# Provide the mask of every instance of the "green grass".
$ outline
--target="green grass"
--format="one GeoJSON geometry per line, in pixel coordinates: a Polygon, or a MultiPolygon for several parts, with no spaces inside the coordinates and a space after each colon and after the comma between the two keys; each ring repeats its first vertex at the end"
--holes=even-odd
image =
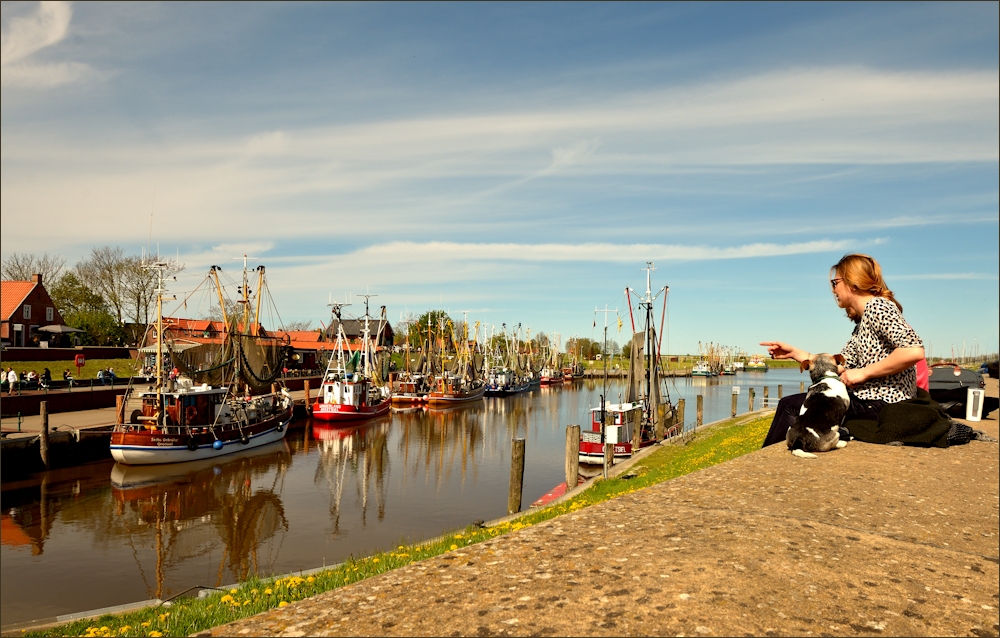
{"type": "Polygon", "coordinates": [[[594,486],[566,502],[529,512],[513,521],[487,528],[470,527],[429,542],[405,546],[366,557],[354,559],[308,577],[254,578],[227,592],[221,592],[202,599],[188,598],[179,600],[169,607],[155,607],[119,615],[75,622],[40,632],[24,632],[25,636],[142,636],[187,635],[266,611],[365,579],[405,565],[490,539],[626,494],[736,458],[758,449],[770,424],[770,416],[748,419],[744,416],[728,420],[670,445],[663,446],[633,466],[629,477],[597,481],[594,486]]]}
{"type": "Polygon", "coordinates": [[[50,370],[53,380],[61,380],[63,371],[68,369],[77,382],[96,378],[98,370],[112,367],[118,380],[115,384],[126,383],[131,374],[142,367],[141,361],[125,358],[121,359],[87,359],[78,376],[73,360],[57,361],[30,361],[24,362],[4,360],[2,364],[4,372],[9,365],[19,374],[33,370],[40,375],[46,366],[50,370]]]}

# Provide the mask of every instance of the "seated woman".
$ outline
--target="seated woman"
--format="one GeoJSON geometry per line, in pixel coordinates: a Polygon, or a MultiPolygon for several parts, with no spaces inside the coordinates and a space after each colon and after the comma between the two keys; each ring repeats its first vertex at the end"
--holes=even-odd
{"type": "MultiPolygon", "coordinates": [[[[844,422],[867,423],[866,430],[877,429],[879,418],[886,406],[913,399],[917,396],[915,364],[925,358],[922,340],[902,316],[902,307],[885,284],[879,264],[870,256],[859,254],[847,254],[831,270],[831,287],[837,303],[856,324],[853,334],[841,352],[845,359],[840,379],[847,385],[851,403],[844,422]]],[[[805,394],[787,396],[779,402],[771,427],[763,446],[785,441],[787,430],[801,410],[805,394]]],[[[801,363],[810,357],[810,353],[782,342],[762,342],[774,359],[793,359],[801,363]]],[[[879,439],[877,433],[868,438],[852,431],[860,440],[879,439]]],[[[934,441],[941,439],[940,434],[933,434],[934,441]]],[[[939,420],[933,419],[939,429],[939,420]]],[[[919,436],[912,442],[920,442],[919,436]]],[[[878,440],[868,442],[891,442],[878,440]]]]}

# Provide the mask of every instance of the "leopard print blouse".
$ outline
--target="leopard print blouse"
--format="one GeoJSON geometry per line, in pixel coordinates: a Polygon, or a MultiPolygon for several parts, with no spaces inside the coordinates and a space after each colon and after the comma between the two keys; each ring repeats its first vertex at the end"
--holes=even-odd
{"type": "MultiPolygon", "coordinates": [[[[922,341],[914,330],[905,320],[896,305],[889,299],[882,297],[874,297],[866,303],[861,320],[856,326],[851,338],[841,352],[845,359],[845,368],[861,368],[884,359],[897,348],[908,347],[922,347],[922,341]]],[[[914,366],[901,372],[869,380],[851,389],[861,399],[877,399],[893,404],[916,396],[916,371],[914,366]]]]}

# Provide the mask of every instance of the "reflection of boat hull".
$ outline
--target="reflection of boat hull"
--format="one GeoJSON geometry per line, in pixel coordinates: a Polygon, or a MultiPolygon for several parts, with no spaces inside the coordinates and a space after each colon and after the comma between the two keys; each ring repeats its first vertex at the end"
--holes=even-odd
{"type": "Polygon", "coordinates": [[[220,467],[252,457],[262,457],[274,454],[287,453],[287,445],[281,440],[268,445],[258,446],[249,450],[239,450],[220,459],[214,457],[162,465],[129,465],[116,463],[112,469],[110,477],[111,483],[116,492],[122,491],[131,494],[131,490],[144,488],[185,478],[199,471],[215,467],[220,467]]]}
{"type": "Polygon", "coordinates": [[[213,433],[210,428],[199,428],[167,427],[163,429],[153,429],[141,426],[121,429],[112,433],[110,448],[114,461],[129,465],[143,465],[185,462],[213,458],[274,443],[284,437],[292,418],[292,410],[290,406],[271,417],[241,428],[233,427],[213,433]],[[215,445],[217,441],[222,444],[218,450],[215,445]]]}
{"type": "Polygon", "coordinates": [[[531,386],[530,382],[526,381],[517,385],[507,385],[495,387],[487,387],[485,391],[485,396],[490,397],[503,397],[512,396],[530,390],[531,386]]]}
{"type": "Polygon", "coordinates": [[[394,393],[391,398],[392,404],[407,405],[412,405],[416,406],[426,403],[427,399],[426,393],[394,393]]]}
{"type": "Polygon", "coordinates": [[[314,419],[333,422],[349,422],[375,418],[387,414],[391,406],[391,400],[385,399],[374,405],[355,406],[348,404],[323,403],[318,401],[314,404],[312,414],[314,419]]]}
{"type": "Polygon", "coordinates": [[[485,384],[466,392],[432,392],[428,394],[427,399],[428,405],[436,407],[445,407],[451,405],[457,405],[481,400],[483,398],[486,388],[485,384]]]}

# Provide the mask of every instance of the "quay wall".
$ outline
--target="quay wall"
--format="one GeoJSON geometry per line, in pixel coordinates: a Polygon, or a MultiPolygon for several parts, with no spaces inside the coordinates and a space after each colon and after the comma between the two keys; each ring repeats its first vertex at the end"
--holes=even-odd
{"type": "Polygon", "coordinates": [[[15,362],[28,361],[35,361],[40,362],[73,360],[77,354],[82,354],[88,359],[115,359],[136,358],[138,352],[136,348],[120,347],[79,346],[70,348],[7,347],[2,351],[2,360],[15,362]]]}

